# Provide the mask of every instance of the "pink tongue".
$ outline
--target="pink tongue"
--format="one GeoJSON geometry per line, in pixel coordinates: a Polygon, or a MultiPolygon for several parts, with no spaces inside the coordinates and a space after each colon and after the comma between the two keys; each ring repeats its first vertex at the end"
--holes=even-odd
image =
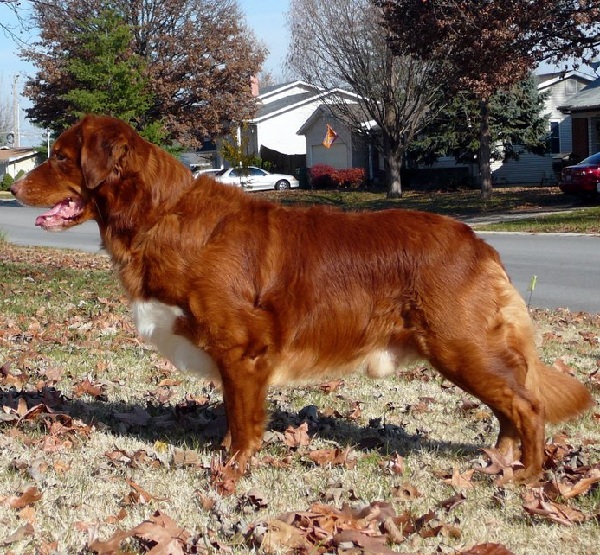
{"type": "Polygon", "coordinates": [[[36,218],[35,223],[36,226],[47,227],[54,225],[59,225],[63,220],[71,218],[79,211],[78,203],[70,199],[67,199],[56,204],[52,209],[36,218]]]}

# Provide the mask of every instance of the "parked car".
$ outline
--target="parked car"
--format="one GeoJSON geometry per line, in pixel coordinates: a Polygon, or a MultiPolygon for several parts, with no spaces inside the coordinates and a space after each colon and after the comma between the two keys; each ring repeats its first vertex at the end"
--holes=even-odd
{"type": "Polygon", "coordinates": [[[559,187],[564,193],[591,196],[597,196],[600,192],[600,152],[586,158],[576,165],[568,166],[562,170],[561,179],[559,187]]]}
{"type": "Polygon", "coordinates": [[[220,170],[215,176],[218,181],[230,185],[244,188],[250,190],[270,190],[268,189],[283,190],[299,187],[299,182],[294,176],[290,175],[272,173],[260,168],[251,166],[246,168],[237,167],[220,170]]]}
{"type": "Polygon", "coordinates": [[[195,170],[192,175],[195,179],[201,175],[209,175],[214,177],[218,173],[222,170],[218,168],[216,169],[211,168],[207,169],[203,169],[195,170]]]}

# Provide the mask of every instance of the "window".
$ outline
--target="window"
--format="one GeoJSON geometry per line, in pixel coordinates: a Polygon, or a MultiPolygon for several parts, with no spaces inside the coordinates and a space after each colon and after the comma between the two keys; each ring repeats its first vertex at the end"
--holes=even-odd
{"type": "Polygon", "coordinates": [[[560,153],[560,143],[559,126],[559,122],[550,122],[550,141],[551,153],[554,154],[560,153]]]}

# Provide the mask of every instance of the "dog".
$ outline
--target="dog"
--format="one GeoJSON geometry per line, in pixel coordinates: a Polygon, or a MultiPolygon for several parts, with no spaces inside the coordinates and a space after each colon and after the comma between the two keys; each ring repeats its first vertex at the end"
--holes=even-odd
{"type": "Polygon", "coordinates": [[[224,441],[242,474],[261,445],[266,416],[266,396],[269,387],[361,372],[378,379],[394,373],[401,363],[414,359],[425,359],[446,378],[490,407],[500,424],[496,448],[510,460],[521,459],[520,480],[535,479],[543,470],[545,425],[575,417],[593,406],[592,396],[578,380],[540,362],[528,309],[507,275],[497,252],[464,224],[441,215],[396,209],[373,212],[350,213],[324,207],[286,207],[248,194],[204,175],[195,180],[188,168],[166,152],[144,140],[127,124],[115,118],[88,115],[59,136],[48,160],[14,183],[10,190],[22,204],[53,208],[36,218],[35,224],[49,231],[61,231],[94,219],[131,303],[134,323],[141,337],[150,342],[177,367],[221,384],[229,429],[224,441]]]}

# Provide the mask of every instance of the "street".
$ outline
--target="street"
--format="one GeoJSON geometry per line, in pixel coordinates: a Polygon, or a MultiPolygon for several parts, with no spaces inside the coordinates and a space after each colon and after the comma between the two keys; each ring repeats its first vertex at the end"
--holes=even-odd
{"type": "MultiPolygon", "coordinates": [[[[537,276],[537,284],[531,296],[531,306],[542,308],[567,308],[573,311],[600,313],[600,237],[592,236],[540,234],[481,233],[482,237],[499,251],[509,274],[515,285],[526,300],[530,298],[529,288],[533,275],[537,276]]],[[[10,242],[22,245],[48,246],[97,252],[101,249],[97,225],[92,221],[62,233],[48,233],[34,226],[35,217],[44,210],[20,206],[14,201],[2,201],[0,205],[0,230],[10,242]]]]}

